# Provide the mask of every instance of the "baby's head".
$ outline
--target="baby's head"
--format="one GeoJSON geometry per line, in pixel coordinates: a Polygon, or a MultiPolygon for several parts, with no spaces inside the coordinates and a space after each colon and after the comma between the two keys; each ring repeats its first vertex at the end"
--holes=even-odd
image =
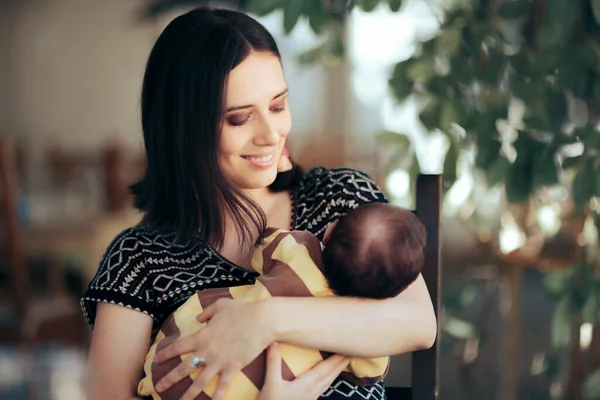
{"type": "Polygon", "coordinates": [[[393,297],[400,293],[416,279],[421,271],[426,241],[426,231],[419,219],[410,211],[389,204],[374,203],[358,207],[339,219],[326,243],[323,252],[323,272],[329,283],[331,289],[337,294],[343,296],[354,296],[379,299],[393,297]]]}

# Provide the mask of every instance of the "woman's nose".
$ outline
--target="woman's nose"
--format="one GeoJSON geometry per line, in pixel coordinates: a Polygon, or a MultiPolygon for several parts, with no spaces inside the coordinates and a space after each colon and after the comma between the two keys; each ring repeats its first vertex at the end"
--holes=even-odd
{"type": "Polygon", "coordinates": [[[255,136],[255,142],[257,145],[268,146],[275,146],[279,144],[279,135],[277,130],[270,120],[267,118],[262,118],[262,123],[257,127],[258,131],[255,136]]]}

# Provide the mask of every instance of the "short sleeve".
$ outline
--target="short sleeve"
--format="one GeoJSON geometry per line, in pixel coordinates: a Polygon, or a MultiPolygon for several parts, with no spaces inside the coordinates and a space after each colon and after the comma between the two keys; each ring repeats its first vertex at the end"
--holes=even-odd
{"type": "Polygon", "coordinates": [[[296,228],[311,231],[319,240],[323,240],[323,234],[329,225],[345,215],[351,210],[363,205],[371,203],[388,203],[387,199],[373,179],[365,173],[357,170],[346,168],[336,168],[332,169],[316,168],[307,173],[302,188],[305,195],[299,205],[301,220],[296,228]]]}
{"type": "Polygon", "coordinates": [[[95,320],[97,303],[111,303],[127,307],[144,313],[156,320],[155,303],[152,288],[149,283],[148,274],[145,261],[144,243],[135,227],[126,230],[119,234],[110,244],[105,252],[95,275],[89,285],[80,302],[83,314],[89,326],[93,329],[95,320]]]}
{"type": "Polygon", "coordinates": [[[345,213],[350,210],[366,204],[379,202],[384,204],[388,202],[381,190],[372,178],[365,173],[360,171],[346,168],[328,169],[331,188],[329,192],[331,203],[335,209],[345,213]]]}

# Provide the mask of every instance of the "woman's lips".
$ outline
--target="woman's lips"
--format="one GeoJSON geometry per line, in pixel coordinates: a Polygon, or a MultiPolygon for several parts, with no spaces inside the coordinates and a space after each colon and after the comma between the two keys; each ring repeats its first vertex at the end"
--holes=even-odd
{"type": "Polygon", "coordinates": [[[242,157],[254,166],[263,168],[272,166],[273,165],[275,158],[275,152],[274,152],[269,155],[263,156],[242,156],[242,157]]]}

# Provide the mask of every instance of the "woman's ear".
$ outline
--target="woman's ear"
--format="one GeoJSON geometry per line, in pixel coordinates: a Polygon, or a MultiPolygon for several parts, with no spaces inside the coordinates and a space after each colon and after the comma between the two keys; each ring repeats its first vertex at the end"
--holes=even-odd
{"type": "Polygon", "coordinates": [[[285,172],[291,170],[293,167],[290,157],[290,152],[287,143],[285,143],[284,146],[280,159],[279,159],[277,171],[280,173],[281,172],[285,172]]]}
{"type": "Polygon", "coordinates": [[[336,220],[336,221],[329,225],[324,234],[322,243],[324,244],[322,245],[326,245],[334,229],[338,222],[338,220],[336,220]]]}

